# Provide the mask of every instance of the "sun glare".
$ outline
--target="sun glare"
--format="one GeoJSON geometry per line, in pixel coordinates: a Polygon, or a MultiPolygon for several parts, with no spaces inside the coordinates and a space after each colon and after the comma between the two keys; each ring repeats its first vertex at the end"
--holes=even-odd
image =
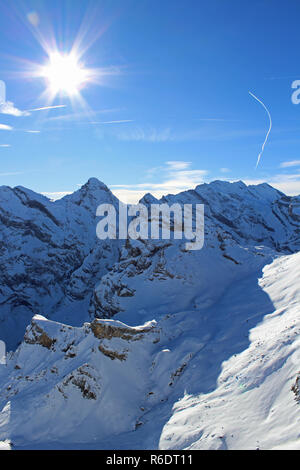
{"type": "Polygon", "coordinates": [[[50,92],[55,95],[61,93],[69,96],[73,96],[79,93],[80,90],[85,84],[88,79],[88,72],[79,62],[77,58],[74,54],[62,54],[57,52],[50,55],[48,64],[42,67],[41,74],[45,79],[50,92]]]}

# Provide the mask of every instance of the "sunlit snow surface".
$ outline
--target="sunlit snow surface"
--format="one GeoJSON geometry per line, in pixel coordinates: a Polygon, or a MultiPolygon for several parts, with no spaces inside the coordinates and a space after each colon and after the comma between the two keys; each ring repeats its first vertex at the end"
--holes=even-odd
{"type": "MultiPolygon", "coordinates": [[[[4,252],[8,265],[4,279],[14,279],[14,270],[27,273],[22,289],[28,300],[32,292],[35,314],[18,349],[7,356],[7,364],[0,367],[0,448],[27,449],[53,448],[64,449],[281,449],[299,448],[300,426],[300,405],[293,390],[300,367],[300,294],[299,283],[300,271],[298,199],[291,209],[292,201],[267,185],[247,187],[241,183],[232,184],[220,182],[199,186],[196,190],[168,197],[167,202],[207,202],[205,248],[199,251],[186,252],[181,241],[146,242],[132,241],[115,249],[95,244],[92,232],[85,232],[85,224],[94,225],[93,213],[99,199],[115,201],[103,184],[92,179],[83,189],[53,207],[44,199],[38,200],[62,225],[57,226],[41,207],[31,202],[38,196],[24,191],[1,190],[13,215],[8,215],[2,241],[10,240],[10,250],[4,252]],[[26,218],[35,220],[60,248],[55,248],[55,263],[60,262],[59,270],[70,269],[76,255],[75,246],[83,260],[62,286],[51,270],[50,295],[41,290],[36,295],[30,282],[36,275],[46,287],[48,271],[30,274],[29,259],[34,259],[39,271],[47,259],[47,238],[35,239],[32,233],[19,236],[17,223],[23,217],[21,199],[27,203],[26,218]],[[116,314],[111,318],[102,319],[102,312],[116,314]],[[26,248],[26,264],[18,254],[26,248]],[[98,277],[100,267],[104,274],[98,277]],[[93,197],[97,189],[99,198],[93,197]]],[[[10,282],[1,294],[10,300],[13,287],[10,282]]],[[[12,310],[14,324],[18,324],[18,310],[12,310]]],[[[11,320],[6,310],[1,323],[11,320]]]]}
{"type": "MultiPolygon", "coordinates": [[[[92,335],[79,328],[69,328],[40,318],[35,320],[51,336],[62,339],[73,338],[77,357],[67,360],[57,344],[55,353],[39,345],[23,344],[2,372],[2,381],[6,378],[16,387],[9,400],[2,399],[1,429],[0,440],[10,439],[17,448],[115,448],[208,449],[244,449],[299,448],[299,408],[291,389],[299,370],[300,348],[299,294],[300,254],[277,258],[272,264],[265,267],[258,283],[254,275],[230,286],[217,302],[208,309],[205,315],[200,316],[195,312],[183,312],[163,317],[141,341],[127,342],[127,361],[111,360],[99,352],[91,352],[92,345],[96,347],[99,341],[92,335]],[[75,367],[86,363],[90,365],[93,377],[98,377],[99,393],[97,400],[84,400],[74,385],[65,387],[66,399],[57,391],[57,387],[75,367]],[[185,363],[185,372],[174,377],[176,370],[185,363]],[[49,372],[56,367],[59,373],[49,372]]],[[[125,341],[118,337],[105,342],[107,349],[123,351],[125,341]]]]}

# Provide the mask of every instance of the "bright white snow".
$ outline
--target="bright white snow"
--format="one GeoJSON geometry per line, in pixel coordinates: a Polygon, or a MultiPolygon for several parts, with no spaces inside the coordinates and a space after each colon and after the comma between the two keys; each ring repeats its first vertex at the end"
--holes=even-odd
{"type": "MultiPolygon", "coordinates": [[[[183,241],[135,241],[103,245],[95,240],[95,207],[104,200],[118,204],[104,184],[92,178],[80,191],[54,203],[23,188],[0,188],[0,213],[4,226],[1,236],[5,269],[2,274],[2,333],[15,332],[14,343],[19,339],[25,325],[32,319],[21,345],[7,356],[6,365],[0,365],[0,447],[14,448],[215,449],[277,449],[299,448],[300,426],[300,406],[295,385],[300,368],[300,307],[299,198],[288,198],[267,185],[246,186],[241,182],[231,184],[218,181],[175,196],[166,196],[165,202],[202,203],[206,205],[204,250],[186,253],[183,241]]],[[[153,202],[150,196],[145,196],[144,203],[153,202]]]]}

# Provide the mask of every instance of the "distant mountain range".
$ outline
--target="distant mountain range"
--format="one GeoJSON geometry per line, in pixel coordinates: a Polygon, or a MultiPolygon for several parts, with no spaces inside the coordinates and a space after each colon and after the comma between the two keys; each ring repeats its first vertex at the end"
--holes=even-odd
{"type": "Polygon", "coordinates": [[[242,182],[232,183],[217,181],[174,195],[165,196],[159,201],[147,193],[140,202],[146,205],[155,203],[205,204],[205,244],[201,251],[186,251],[184,240],[99,240],[96,236],[96,208],[103,203],[113,204],[118,212],[119,201],[102,182],[92,178],[75,193],[56,201],[52,201],[23,187],[0,187],[0,339],[6,342],[9,352],[6,366],[0,366],[0,439],[19,448],[155,448],[168,449],[299,448],[300,318],[300,197],[289,197],[268,185],[247,186],[242,182]]]}

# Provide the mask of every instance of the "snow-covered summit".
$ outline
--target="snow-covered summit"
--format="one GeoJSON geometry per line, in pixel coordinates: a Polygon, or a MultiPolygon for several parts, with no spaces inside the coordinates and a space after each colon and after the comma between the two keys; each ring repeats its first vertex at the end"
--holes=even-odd
{"type": "Polygon", "coordinates": [[[216,181],[176,195],[165,196],[159,201],[148,193],[141,201],[148,206],[154,203],[205,204],[205,242],[202,250],[186,251],[185,240],[98,240],[96,236],[96,207],[102,203],[112,203],[118,211],[119,201],[103,183],[92,178],[75,193],[54,202],[25,188],[0,187],[0,253],[2,269],[0,275],[0,336],[14,352],[8,354],[7,365],[0,369],[0,440],[18,447],[151,448],[265,448],[293,446],[297,438],[299,406],[299,298],[300,197],[289,197],[267,185],[247,186],[242,182],[231,183],[216,181]],[[232,420],[232,409],[240,419],[232,420]]]}

